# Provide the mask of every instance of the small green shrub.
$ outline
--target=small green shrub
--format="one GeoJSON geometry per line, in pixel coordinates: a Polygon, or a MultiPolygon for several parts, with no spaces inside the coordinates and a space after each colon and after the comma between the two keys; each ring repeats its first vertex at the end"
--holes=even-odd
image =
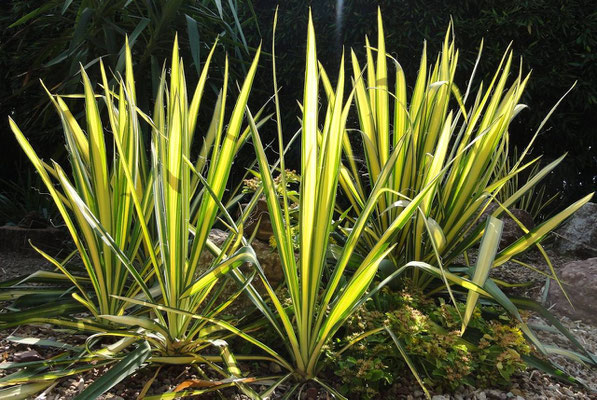
{"type": "MultiPolygon", "coordinates": [[[[436,300],[423,296],[421,291],[411,288],[396,292],[385,289],[376,298],[360,308],[347,324],[346,339],[335,343],[338,350],[348,342],[382,325],[388,326],[401,341],[407,354],[421,372],[426,371],[424,382],[431,387],[451,391],[462,385],[470,385],[476,387],[507,386],[513,373],[524,371],[526,366],[521,357],[530,353],[530,348],[520,329],[518,323],[496,308],[489,306],[476,307],[464,336],[460,336],[461,319],[459,314],[464,313],[464,305],[459,304],[457,308],[440,299],[436,300]]],[[[369,399],[388,389],[391,384],[408,373],[407,367],[392,341],[383,332],[367,337],[339,356],[331,352],[329,360],[335,363],[334,372],[342,380],[340,391],[344,393],[358,393],[361,399],[369,399]]]]}

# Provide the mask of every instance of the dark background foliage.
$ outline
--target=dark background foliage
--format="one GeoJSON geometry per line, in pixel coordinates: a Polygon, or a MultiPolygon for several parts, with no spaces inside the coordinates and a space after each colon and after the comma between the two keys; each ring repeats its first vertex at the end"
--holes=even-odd
{"type": "MultiPolygon", "coordinates": [[[[61,123],[40,83],[41,79],[52,93],[67,94],[80,92],[80,64],[85,67],[92,81],[97,82],[100,76],[98,60],[102,58],[111,77],[122,73],[125,34],[129,37],[134,59],[138,102],[141,110],[152,110],[152,102],[164,61],[170,57],[174,36],[178,33],[181,52],[187,68],[189,85],[197,81],[199,68],[218,36],[221,49],[216,52],[212,63],[210,84],[213,90],[209,91],[205,101],[213,103],[223,76],[224,58],[227,53],[231,64],[231,83],[243,76],[255,50],[244,37],[243,29],[256,23],[250,2],[234,0],[202,0],[198,1],[176,0],[165,1],[157,0],[13,0],[4,2],[0,20],[0,131],[2,168],[0,172],[0,182],[16,181],[17,185],[27,185],[27,174],[22,173],[29,165],[8,126],[7,116],[12,116],[41,156],[62,161],[65,156],[61,123]]],[[[70,101],[69,105],[77,117],[82,116],[82,101],[70,101]]],[[[8,194],[14,191],[11,185],[0,183],[0,193],[16,201],[16,197],[8,194]]],[[[260,36],[258,27],[253,28],[254,35],[260,36]]],[[[11,222],[17,222],[21,215],[15,215],[11,222]]],[[[0,224],[7,221],[0,217],[0,224]]]]}
{"type": "MultiPolygon", "coordinates": [[[[511,131],[511,145],[524,146],[549,110],[576,80],[577,85],[554,114],[534,146],[533,154],[544,154],[545,163],[568,151],[568,157],[550,178],[549,187],[552,192],[562,191],[567,202],[597,188],[597,23],[597,11],[592,0],[498,0],[481,2],[470,0],[429,0],[424,2],[411,0],[327,0],[311,1],[287,0],[280,3],[277,34],[278,75],[283,106],[285,132],[289,136],[296,131],[297,99],[301,100],[308,3],[312,6],[321,60],[333,80],[343,45],[363,55],[365,34],[376,43],[376,12],[378,4],[383,12],[388,52],[398,59],[412,84],[417,72],[423,41],[427,41],[429,56],[436,54],[452,17],[460,59],[457,81],[465,87],[481,42],[484,38],[483,56],[477,76],[477,84],[491,76],[511,41],[516,56],[522,57],[524,71],[533,71],[523,102],[531,107],[518,117],[511,131]]],[[[1,179],[15,180],[27,164],[7,125],[5,116],[10,115],[16,120],[43,156],[60,158],[63,152],[61,127],[52,110],[48,110],[47,98],[38,82],[41,78],[53,92],[68,93],[78,91],[78,64],[91,64],[92,73],[100,71],[94,63],[101,55],[112,68],[118,64],[125,33],[135,38],[134,52],[139,98],[143,109],[151,109],[152,82],[161,70],[162,62],[169,54],[172,39],[178,31],[191,85],[197,75],[194,60],[203,59],[218,34],[231,59],[231,71],[241,77],[245,64],[262,38],[267,52],[271,45],[273,15],[277,2],[270,0],[193,1],[183,0],[158,1],[14,0],[6,3],[0,21],[0,134],[1,179]],[[41,7],[42,11],[35,15],[27,14],[41,7]],[[10,27],[26,15],[30,18],[10,27]]],[[[265,102],[271,93],[271,65],[266,55],[262,60],[252,99],[254,111],[265,102]]],[[[272,124],[263,128],[266,139],[273,139],[275,131],[272,124]]],[[[251,154],[244,154],[238,165],[247,166],[251,154]]],[[[298,160],[291,153],[290,166],[298,167],[298,160]]],[[[222,65],[224,51],[220,51],[215,64],[222,65]]],[[[211,76],[217,80],[221,74],[214,70],[211,76]]]]}
{"type": "MultiPolygon", "coordinates": [[[[561,191],[564,195],[563,201],[568,202],[597,188],[597,10],[592,0],[508,0],[479,2],[471,0],[448,1],[443,0],[416,1],[412,0],[396,1],[339,0],[311,2],[318,41],[318,52],[330,76],[337,68],[343,45],[362,55],[364,51],[364,35],[368,35],[374,47],[376,40],[376,14],[378,4],[382,11],[388,52],[398,59],[407,75],[407,83],[414,84],[424,41],[427,41],[428,56],[436,55],[452,17],[460,57],[457,81],[462,88],[467,84],[482,38],[484,42],[483,54],[476,78],[477,84],[490,78],[510,43],[516,57],[522,58],[524,72],[531,71],[531,78],[523,102],[530,107],[518,117],[511,130],[511,144],[520,148],[526,145],[547,113],[576,81],[576,86],[558,108],[535,143],[532,154],[544,154],[543,162],[548,162],[567,152],[568,156],[549,179],[550,192],[561,191]]],[[[287,1],[280,5],[277,35],[277,45],[280,86],[285,87],[284,97],[289,110],[296,111],[294,100],[302,97],[300,82],[307,12],[303,1],[287,1]]],[[[254,0],[264,41],[271,37],[271,22],[276,3],[269,0],[254,0]]]]}

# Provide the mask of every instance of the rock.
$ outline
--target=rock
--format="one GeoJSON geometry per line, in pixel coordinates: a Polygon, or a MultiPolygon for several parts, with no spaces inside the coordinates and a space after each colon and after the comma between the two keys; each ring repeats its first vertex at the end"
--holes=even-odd
{"type": "Polygon", "coordinates": [[[506,399],[507,397],[505,393],[499,390],[493,389],[488,389],[487,391],[486,389],[486,394],[492,399],[506,399]]]}
{"type": "Polygon", "coordinates": [[[269,366],[270,373],[271,372],[275,374],[279,373],[282,371],[281,366],[276,363],[270,363],[269,366]]]}
{"type": "Polygon", "coordinates": [[[569,316],[575,319],[581,319],[587,321],[597,322],[597,304],[594,297],[597,293],[597,257],[588,259],[573,261],[566,264],[560,271],[559,277],[574,307],[571,306],[557,283],[552,280],[550,284],[548,300],[556,309],[569,316]]]}
{"type": "Polygon", "coordinates": [[[18,352],[13,355],[13,358],[14,362],[27,362],[40,361],[44,360],[43,358],[37,351],[33,350],[29,350],[29,351],[18,352]]]}
{"type": "Polygon", "coordinates": [[[561,392],[565,395],[570,397],[571,399],[574,395],[574,392],[573,392],[568,388],[564,386],[563,385],[560,389],[561,392]]]}
{"type": "MultiPolygon", "coordinates": [[[[260,264],[268,280],[273,287],[277,286],[284,278],[279,256],[277,252],[270,247],[269,243],[266,243],[260,240],[253,240],[252,245],[260,264]]],[[[209,235],[210,240],[219,247],[224,243],[228,236],[228,233],[218,229],[212,229],[209,235]]],[[[206,251],[205,250],[200,257],[199,264],[207,266],[212,261],[213,256],[206,251]]],[[[256,282],[261,282],[257,277],[256,282]]]]}
{"type": "Polygon", "coordinates": [[[257,227],[257,231],[255,237],[260,240],[268,243],[271,236],[273,236],[273,232],[266,199],[262,196],[258,201],[255,207],[248,217],[244,227],[247,238],[251,236],[257,227]]]}
{"type": "MultiPolygon", "coordinates": [[[[506,247],[514,242],[525,234],[518,224],[507,214],[502,214],[502,219],[504,224],[500,246],[506,247]]],[[[527,211],[519,209],[512,209],[511,212],[517,220],[523,224],[527,230],[530,230],[536,226],[531,215],[527,211]]]]}
{"type": "Polygon", "coordinates": [[[447,397],[443,395],[434,395],[432,398],[432,400],[449,400],[449,397],[447,397]]]}
{"type": "Polygon", "coordinates": [[[588,202],[572,215],[569,220],[556,230],[556,239],[553,247],[556,252],[563,255],[572,255],[579,258],[597,257],[597,203],[588,202]]]}
{"type": "Polygon", "coordinates": [[[75,386],[75,390],[79,393],[83,391],[85,384],[85,382],[83,378],[81,378],[76,382],[75,386]]]}
{"type": "Polygon", "coordinates": [[[220,248],[228,237],[228,233],[225,232],[219,229],[212,229],[209,234],[208,238],[215,244],[220,248]]]}
{"type": "Polygon", "coordinates": [[[398,386],[395,385],[395,390],[396,394],[401,395],[406,395],[410,393],[410,389],[406,386],[402,385],[398,386]]]}
{"type": "MultiPolygon", "coordinates": [[[[509,214],[503,211],[498,218],[503,221],[503,229],[499,249],[503,249],[511,244],[524,235],[523,231],[515,220],[511,218],[509,214]]],[[[527,230],[530,230],[536,226],[531,215],[525,210],[512,208],[510,211],[515,218],[524,225],[527,230]]],[[[490,204],[487,208],[481,215],[478,224],[485,224],[488,216],[494,212],[499,206],[496,204],[490,204]]]]}

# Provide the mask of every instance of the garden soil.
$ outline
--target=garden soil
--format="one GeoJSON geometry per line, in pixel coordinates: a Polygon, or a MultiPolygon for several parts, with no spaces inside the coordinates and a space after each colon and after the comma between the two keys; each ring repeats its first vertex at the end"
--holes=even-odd
{"type": "MultiPolygon", "coordinates": [[[[432,393],[433,400],[496,399],[532,400],[571,399],[597,399],[597,370],[555,355],[552,361],[572,375],[583,380],[587,387],[565,384],[534,369],[530,369],[514,377],[510,388],[460,388],[456,393],[432,393]]],[[[21,327],[0,331],[0,361],[13,361],[17,353],[25,354],[42,359],[53,355],[52,351],[45,348],[12,343],[6,340],[7,336],[33,337],[57,340],[71,344],[83,344],[86,337],[53,328],[47,325],[21,327]]],[[[492,271],[494,277],[510,282],[530,282],[530,286],[509,289],[512,294],[521,295],[541,300],[546,278],[539,273],[514,263],[508,263],[492,271]]],[[[0,281],[31,273],[41,269],[52,270],[51,264],[36,255],[4,252],[0,254],[0,281]]],[[[64,379],[37,396],[36,400],[64,400],[73,398],[105,371],[99,368],[81,375],[64,379]]],[[[158,373],[147,394],[159,394],[173,389],[181,382],[200,379],[200,371],[195,367],[164,367],[158,373]]],[[[156,373],[156,369],[148,370],[139,371],[116,386],[100,399],[136,399],[146,383],[156,373]]],[[[575,321],[554,312],[562,322],[592,354],[597,354],[597,326],[581,321],[575,321]]],[[[395,383],[380,399],[424,399],[424,394],[412,377],[406,375],[403,380],[395,383]]],[[[315,386],[305,385],[298,396],[302,399],[311,400],[328,399],[332,397],[315,386]]],[[[565,346],[565,341],[561,335],[537,330],[540,340],[546,344],[565,346]]],[[[549,271],[540,254],[533,252],[524,256],[524,261],[541,271],[549,271]]],[[[271,365],[261,363],[256,371],[254,364],[251,368],[256,376],[267,376],[275,373],[271,365]]],[[[247,399],[233,390],[222,391],[221,396],[209,395],[200,398],[247,399]]],[[[549,254],[556,269],[571,260],[549,254]]],[[[529,316],[529,324],[546,325],[545,321],[536,316],[529,316]]],[[[284,393],[284,387],[280,387],[272,398],[280,398],[284,393]]],[[[6,370],[0,370],[0,377],[6,375],[6,370]]]]}

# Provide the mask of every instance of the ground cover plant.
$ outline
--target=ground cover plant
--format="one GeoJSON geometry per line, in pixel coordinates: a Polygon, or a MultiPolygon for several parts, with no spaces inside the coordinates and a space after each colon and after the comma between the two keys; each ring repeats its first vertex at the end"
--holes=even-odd
{"type": "MultiPolygon", "coordinates": [[[[376,299],[363,305],[348,322],[344,340],[339,340],[334,345],[337,349],[330,360],[330,367],[342,380],[341,392],[365,399],[372,398],[390,387],[407,368],[402,357],[394,349],[394,342],[386,335],[371,335],[351,347],[343,347],[350,341],[386,323],[403,342],[405,351],[421,371],[428,371],[424,383],[430,387],[444,387],[448,392],[463,384],[479,387],[509,385],[512,374],[527,368],[521,356],[529,355],[530,348],[516,322],[499,308],[484,306],[475,307],[465,338],[461,336],[459,330],[461,323],[459,313],[454,306],[443,301],[436,302],[415,288],[393,291],[385,287],[376,299]]],[[[459,302],[460,313],[464,313],[464,305],[459,302]]]]}
{"type": "MultiPolygon", "coordinates": [[[[276,74],[276,48],[273,40],[273,104],[280,159],[270,164],[259,132],[269,118],[247,107],[260,55],[260,48],[230,105],[229,61],[225,58],[223,85],[215,102],[208,104],[211,119],[201,139],[198,120],[215,45],[206,59],[192,96],[188,90],[176,39],[168,72],[163,70],[152,114],[139,108],[129,45],[125,45],[125,73],[113,87],[101,62],[101,90],[96,92],[82,67],[83,95],[49,95],[62,120],[72,171],[40,159],[12,118],[12,130],[54,200],[75,243],[76,251],[61,261],[39,252],[56,267],[57,273],[39,273],[0,284],[0,300],[16,300],[0,316],[0,329],[42,322],[90,334],[82,346],[43,342],[65,350],[50,360],[0,364],[1,368],[17,371],[0,379],[0,398],[23,398],[50,386],[55,380],[95,368],[111,368],[79,395],[80,399],[97,397],[141,367],[156,368],[139,397],[159,399],[193,396],[232,386],[251,398],[267,398],[283,388],[286,399],[299,394],[305,385],[315,383],[339,399],[348,385],[383,386],[407,371],[413,374],[429,398],[428,386],[478,385],[503,380],[530,364],[572,382],[577,381],[541,358],[553,352],[596,365],[596,359],[540,305],[527,299],[509,298],[489,276],[489,270],[539,242],[546,234],[591,198],[590,194],[536,227],[506,248],[498,249],[503,222],[497,218],[557,165],[557,161],[534,173],[528,182],[505,198],[486,222],[478,223],[479,214],[510,180],[534,163],[519,160],[504,174],[509,122],[524,107],[518,103],[527,78],[518,73],[511,87],[506,88],[513,55],[507,54],[487,90],[468,88],[462,96],[453,79],[458,56],[449,31],[435,65],[428,66],[424,53],[413,94],[407,98],[407,86],[398,62],[393,94],[389,86],[381,13],[376,50],[367,42],[367,65],[363,70],[352,53],[353,84],[345,82],[344,54],[340,60],[335,87],[317,57],[314,25],[308,18],[304,90],[300,106],[301,169],[297,174],[286,169],[284,133],[276,74]],[[251,211],[265,197],[275,245],[284,278],[281,288],[271,285],[243,228],[251,211]],[[226,193],[234,159],[246,140],[251,139],[258,167],[251,185],[252,198],[235,219],[231,204],[238,203],[234,191],[226,193]],[[176,392],[145,396],[163,365],[201,365],[202,381],[179,386],[176,392]],[[528,308],[543,314],[571,343],[573,351],[542,345],[519,311],[528,308]],[[365,156],[366,179],[361,174],[347,120],[355,105],[365,156]],[[238,361],[274,363],[278,372],[271,377],[259,370],[241,371],[238,361]],[[66,102],[84,100],[85,126],[79,125],[66,102]],[[240,296],[246,296],[254,307],[226,315],[229,307],[240,296]],[[227,230],[227,239],[218,247],[209,238],[215,224],[227,230]],[[59,282],[63,287],[29,287],[29,283],[59,282]],[[469,261],[468,250],[478,244],[477,260],[469,261]],[[350,379],[345,370],[358,366],[361,373],[350,379]],[[264,382],[267,388],[260,394],[249,384],[264,382]],[[204,139],[198,153],[191,152],[193,141],[204,139]],[[224,280],[237,284],[233,292],[225,291],[224,280]],[[262,292],[253,287],[253,275],[261,281],[262,292]],[[213,255],[207,266],[199,262],[206,253],[213,255]],[[255,310],[263,316],[244,321],[255,310]]],[[[376,394],[363,389],[363,398],[376,394]]]]}

